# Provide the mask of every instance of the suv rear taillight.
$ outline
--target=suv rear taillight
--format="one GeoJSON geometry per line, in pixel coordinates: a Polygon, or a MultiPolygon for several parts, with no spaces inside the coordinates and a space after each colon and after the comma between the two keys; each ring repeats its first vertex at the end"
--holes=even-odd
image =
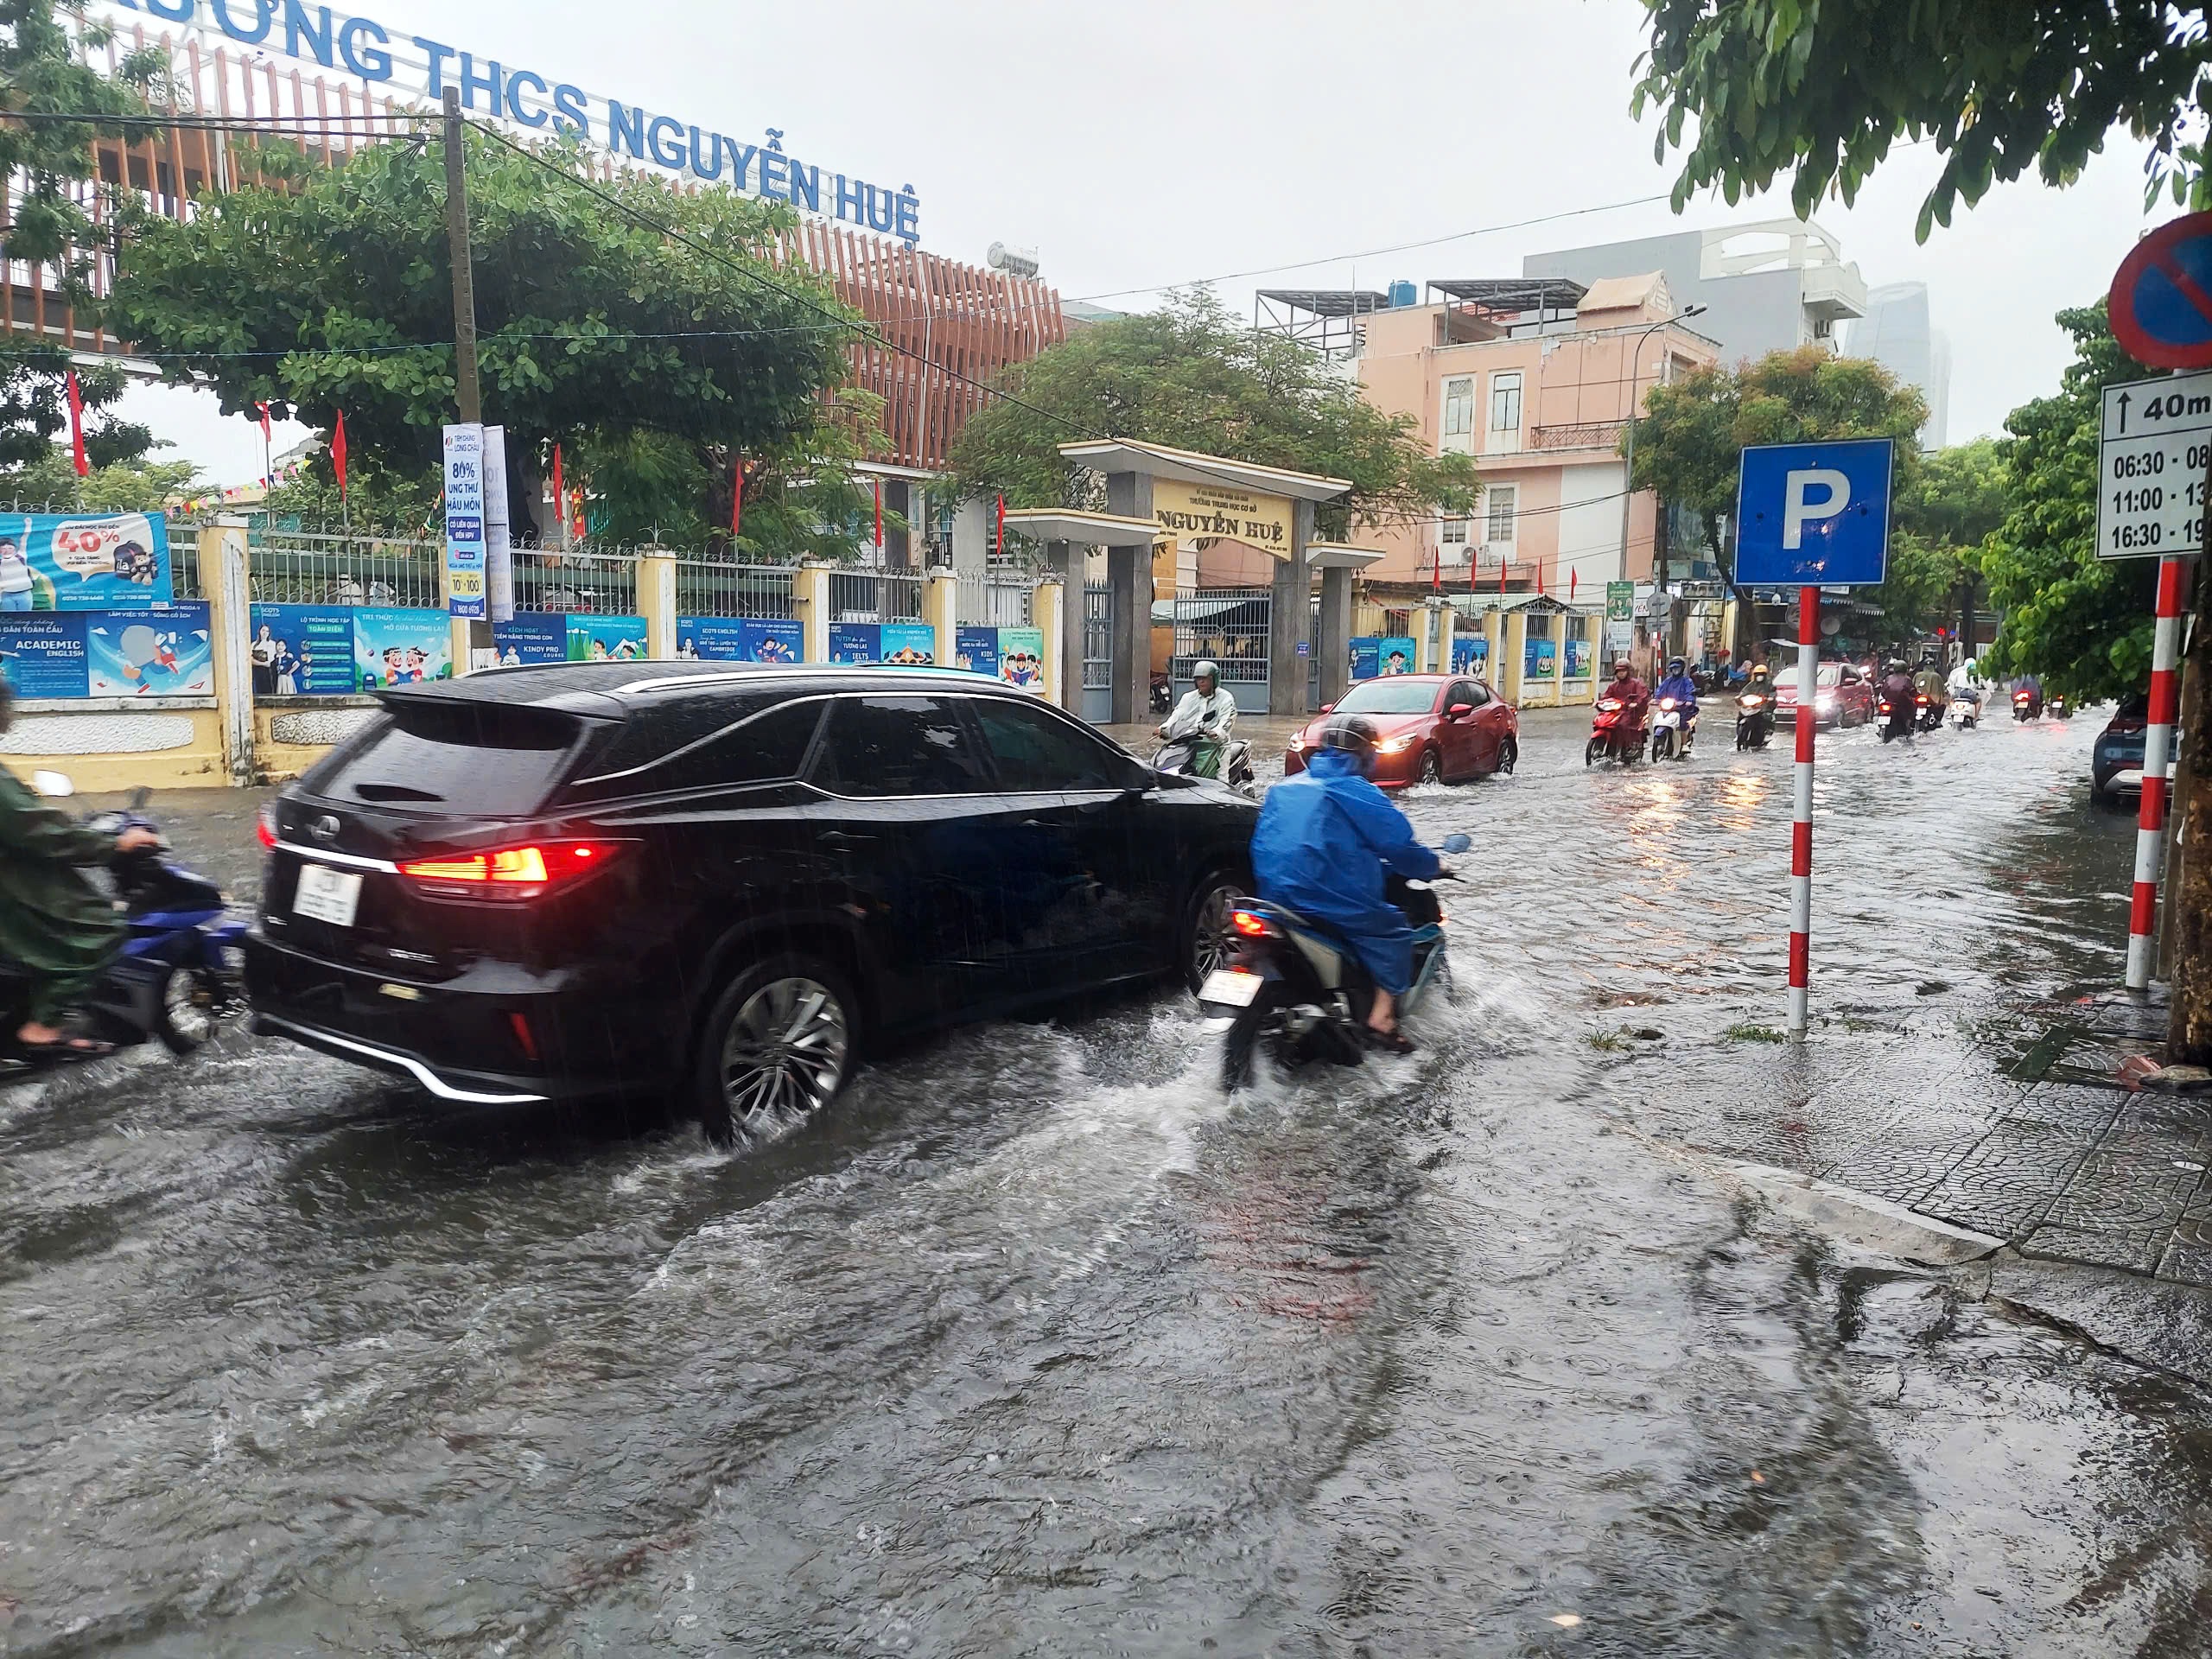
{"type": "Polygon", "coordinates": [[[267,851],[273,851],[278,844],[279,832],[276,812],[273,804],[264,804],[257,813],[256,828],[257,838],[261,847],[267,851]]]}
{"type": "Polygon", "coordinates": [[[605,841],[567,841],[463,852],[402,861],[398,871],[423,891],[432,895],[506,901],[525,901],[573,884],[612,863],[629,842],[605,841]]]}

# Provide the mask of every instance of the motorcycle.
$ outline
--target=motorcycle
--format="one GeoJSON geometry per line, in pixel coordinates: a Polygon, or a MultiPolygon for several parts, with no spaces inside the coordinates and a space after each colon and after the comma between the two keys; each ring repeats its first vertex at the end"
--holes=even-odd
{"type": "MultiPolygon", "coordinates": [[[[1369,1049],[1365,1016],[1374,995],[1372,982],[1357,956],[1335,935],[1281,905],[1249,898],[1232,907],[1229,923],[1238,952],[1230,964],[1210,974],[1197,994],[1205,1017],[1226,1022],[1222,1074],[1224,1089],[1231,1092],[1249,1083],[1257,1047],[1265,1041],[1282,1065],[1294,1066],[1320,1060],[1347,1066],[1360,1065],[1369,1049]]],[[[1415,1014],[1432,995],[1448,995],[1451,981],[1443,928],[1445,915],[1433,884],[1392,876],[1386,884],[1386,898],[1403,913],[1414,932],[1414,978],[1397,1006],[1401,1018],[1415,1014]]],[[[1453,835],[1442,842],[1443,852],[1457,855],[1472,844],[1465,835],[1453,835]]],[[[1437,880],[1458,879],[1446,870],[1437,880]]]]}
{"type": "Polygon", "coordinates": [[[1150,681],[1149,702],[1152,711],[1156,715],[1166,715],[1173,708],[1174,701],[1172,683],[1168,676],[1161,674],[1154,674],[1150,681]]]}
{"type": "Polygon", "coordinates": [[[1644,731],[1636,721],[1637,715],[1621,698],[1600,697],[1595,704],[1592,734],[1586,748],[1586,766],[1602,758],[1631,765],[1643,757],[1644,731]]]}
{"type": "MultiPolygon", "coordinates": [[[[114,856],[108,867],[126,923],[121,951],[83,1001],[81,1033],[120,1049],[156,1039],[178,1057],[189,1054],[214,1035],[221,1022],[245,1011],[239,953],[249,924],[227,915],[226,897],[217,884],[165,858],[166,844],[114,856]]],[[[13,1033],[27,1018],[32,986],[29,976],[10,964],[0,963],[0,1031],[13,1033]]],[[[127,810],[102,812],[86,819],[87,827],[113,837],[133,827],[159,831],[142,813],[149,791],[135,791],[127,810]]],[[[35,1054],[0,1052],[0,1081],[86,1058],[65,1049],[35,1054]]],[[[33,789],[49,798],[65,798],[75,791],[63,774],[41,772],[33,775],[33,789]]]]}
{"type": "Polygon", "coordinates": [[[1980,709],[1980,702],[1971,697],[1954,695],[1949,702],[1948,717],[1955,728],[1963,730],[1978,726],[1980,709]]]}
{"type": "Polygon", "coordinates": [[[1764,693],[1746,691],[1737,698],[1736,746],[1739,752],[1753,748],[1764,749],[1768,746],[1773,730],[1773,716],[1770,696],[1764,693]]]}
{"type": "Polygon", "coordinates": [[[1658,698],[1649,740],[1651,758],[1655,763],[1669,758],[1688,759],[1690,736],[1687,728],[1687,710],[1675,697],[1658,698]]]}
{"type": "Polygon", "coordinates": [[[2038,716],[2042,711],[2041,700],[2037,694],[2024,689],[2016,690],[2012,695],[2013,713],[2017,722],[2024,722],[2038,716]]]}
{"type": "Polygon", "coordinates": [[[2061,695],[2054,694],[2046,701],[2045,710],[2054,719],[2063,720],[2069,718],[2069,708],[2066,699],[2061,695]]]}
{"type": "Polygon", "coordinates": [[[1945,715],[1945,708],[1929,694],[1924,692],[1915,695],[1915,729],[1923,733],[1936,731],[1943,725],[1945,715]]]}
{"type": "Polygon", "coordinates": [[[1894,700],[1889,696],[1882,695],[1877,702],[1877,716],[1881,721],[1880,739],[1885,744],[1899,736],[1910,736],[1915,728],[1916,708],[1914,702],[1894,700]]]}

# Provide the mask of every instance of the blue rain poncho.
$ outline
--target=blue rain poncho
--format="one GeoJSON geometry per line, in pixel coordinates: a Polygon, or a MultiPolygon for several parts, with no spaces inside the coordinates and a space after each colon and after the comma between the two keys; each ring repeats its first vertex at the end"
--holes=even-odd
{"type": "Polygon", "coordinates": [[[1259,897],[1281,903],[1344,938],[1382,988],[1398,995],[1410,987],[1413,972],[1413,935],[1403,913],[1385,899],[1385,873],[1414,880],[1433,879],[1441,868],[1436,855],[1419,842],[1408,818],[1360,772],[1354,757],[1340,749],[1320,749],[1311,755],[1305,771],[1272,787],[1265,798],[1252,843],[1252,861],[1259,897]]]}

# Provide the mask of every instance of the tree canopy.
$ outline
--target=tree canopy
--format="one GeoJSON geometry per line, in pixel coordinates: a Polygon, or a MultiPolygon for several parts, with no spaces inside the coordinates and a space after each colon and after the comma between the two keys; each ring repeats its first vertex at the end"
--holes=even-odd
{"type": "Polygon", "coordinates": [[[1847,204],[1899,138],[1932,139],[1946,160],[1918,215],[1920,238],[2000,181],[2017,179],[2032,167],[2050,185],[2070,183],[2116,126],[2151,143],[2145,203],[2169,188],[2176,201],[2205,206],[2205,120],[2212,110],[2212,46],[2202,8],[2154,0],[1646,0],[1649,40],[1631,107],[1663,116],[1655,153],[1681,152],[1673,200],[1678,212],[1699,189],[1717,186],[1731,204],[1789,174],[1794,207],[1807,216],[1834,190],[1847,204]]]}
{"type": "Polygon", "coordinates": [[[2095,555],[2095,515],[2100,481],[2100,429],[2102,387],[2143,377],[2110,334],[2101,302],[2059,313],[2057,321],[2075,340],[2075,353],[2055,395],[2024,404],[2006,418],[2008,438],[1999,444],[2012,481],[2009,509],[1989,542],[1981,563],[1992,600],[2005,613],[1990,662],[2000,671],[2032,671],[2050,688],[2087,702],[2142,690],[2148,682],[2157,560],[2100,561],[2095,555]]]}
{"type": "MultiPolygon", "coordinates": [[[[624,444],[660,438],[690,458],[685,480],[696,491],[728,474],[735,456],[801,456],[833,465],[855,450],[831,428],[848,418],[826,396],[844,379],[853,321],[819,276],[766,251],[789,209],[714,188],[687,195],[656,176],[632,174],[603,186],[645,223],[585,190],[583,156],[571,145],[550,143],[530,156],[471,130],[466,140],[483,418],[505,426],[518,480],[535,486],[538,455],[556,441],[620,467],[624,444]],[[660,233],[653,225],[675,226],[711,254],[660,233]]],[[[188,222],[143,222],[122,247],[109,325],[162,359],[166,378],[212,386],[226,412],[252,417],[259,402],[327,429],[342,410],[352,452],[399,474],[427,475],[438,460],[441,427],[454,417],[456,384],[443,164],[439,145],[374,144],[340,166],[305,170],[281,188],[249,186],[204,200],[188,222]]],[[[703,524],[729,501],[726,481],[716,498],[667,504],[703,524]]]]}
{"type": "Polygon", "coordinates": [[[963,494],[1004,493],[1010,505],[1095,507],[1077,473],[1059,458],[1059,443],[1107,435],[1351,480],[1349,497],[1319,507],[1322,534],[1340,537],[1354,525],[1419,521],[1438,513],[1472,512],[1481,491],[1471,457],[1427,455],[1411,416],[1384,415],[1303,346],[1243,327],[1210,292],[1173,294],[1161,310],[1100,321],[1005,373],[1003,384],[1019,399],[996,399],[970,418],[953,446],[949,469],[963,494]]]}

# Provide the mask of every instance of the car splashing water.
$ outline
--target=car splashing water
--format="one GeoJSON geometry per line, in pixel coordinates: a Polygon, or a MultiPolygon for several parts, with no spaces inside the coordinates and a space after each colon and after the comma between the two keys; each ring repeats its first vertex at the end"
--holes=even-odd
{"type": "MultiPolygon", "coordinates": [[[[2202,1406],[2078,1343],[2005,1320],[1936,1279],[1796,1233],[1646,1131],[1675,1108],[1588,1044],[1591,1031],[1648,1020],[1675,1043],[1780,1010],[1789,760],[1716,746],[1686,764],[1584,772],[1580,725],[1529,719],[1516,778],[1402,798],[1425,836],[1476,836],[1446,901],[1457,993],[1414,1020],[1415,1056],[1217,1089],[1218,1044],[1180,994],[1136,995],[1043,1023],[958,1033],[868,1069],[828,1120],[728,1157],[680,1127],[442,1111],[379,1078],[280,1046],[232,1038],[194,1062],[82,1073],[0,1101],[0,1385],[11,1430],[0,1465],[0,1648],[13,1652],[1345,1653],[1829,1654],[2125,1650],[2202,1567],[2202,1406]]],[[[2127,826],[2082,812],[2088,721],[1877,747],[1870,734],[1822,740],[1815,1005],[1927,1027],[1926,980],[1953,986],[1942,1018],[2113,972],[2123,938],[2127,826]]]]}

